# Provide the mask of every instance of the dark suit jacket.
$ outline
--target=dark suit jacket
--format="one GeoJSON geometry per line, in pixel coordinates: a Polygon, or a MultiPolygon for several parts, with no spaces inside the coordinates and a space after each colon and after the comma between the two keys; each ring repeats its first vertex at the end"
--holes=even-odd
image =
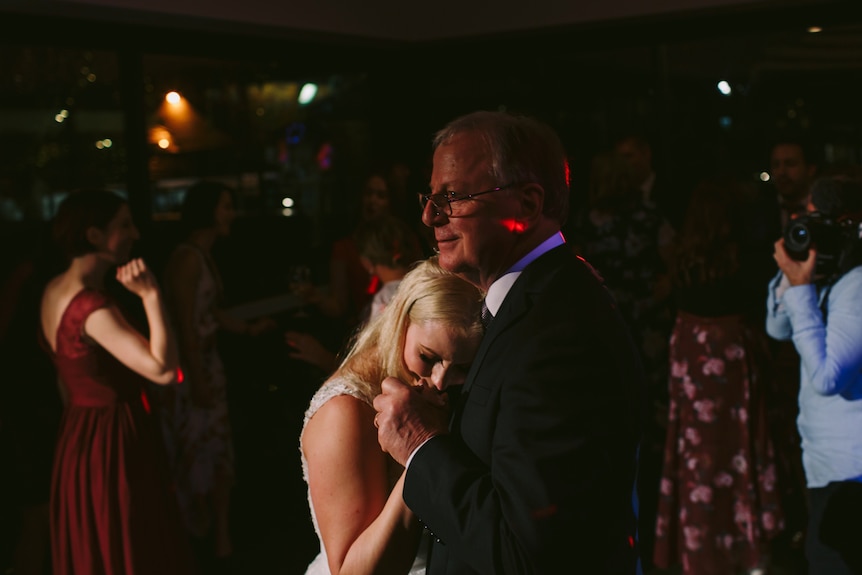
{"type": "Polygon", "coordinates": [[[637,549],[635,539],[636,514],[633,504],[637,451],[643,414],[643,385],[640,364],[624,323],[595,273],[565,245],[548,252],[527,266],[510,290],[484,338],[453,413],[452,434],[431,439],[414,455],[406,479],[404,499],[438,541],[432,545],[429,573],[544,573],[635,574],[637,549]]]}

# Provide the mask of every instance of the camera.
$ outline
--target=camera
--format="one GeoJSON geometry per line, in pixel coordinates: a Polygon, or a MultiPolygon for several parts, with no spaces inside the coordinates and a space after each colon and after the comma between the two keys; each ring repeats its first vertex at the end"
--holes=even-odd
{"type": "Polygon", "coordinates": [[[815,245],[817,249],[817,259],[815,267],[815,275],[830,275],[836,272],[845,254],[859,238],[859,228],[858,223],[850,219],[836,220],[817,213],[810,213],[791,220],[786,227],[784,233],[784,243],[785,249],[789,256],[796,260],[803,261],[807,259],[811,246],[815,245]]]}

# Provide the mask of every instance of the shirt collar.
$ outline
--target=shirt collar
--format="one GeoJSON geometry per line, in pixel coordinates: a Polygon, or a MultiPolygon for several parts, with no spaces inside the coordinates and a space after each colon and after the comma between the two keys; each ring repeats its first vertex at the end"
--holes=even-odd
{"type": "Polygon", "coordinates": [[[492,314],[496,315],[510,289],[521,273],[526,266],[548,251],[564,244],[565,244],[565,239],[561,232],[556,232],[551,236],[527,254],[512,266],[490,286],[486,295],[485,300],[486,305],[492,314]]]}

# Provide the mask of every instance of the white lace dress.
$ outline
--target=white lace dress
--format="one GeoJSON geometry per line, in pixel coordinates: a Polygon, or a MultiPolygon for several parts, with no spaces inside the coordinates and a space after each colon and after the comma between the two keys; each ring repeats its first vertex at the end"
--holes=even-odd
{"type": "MultiPolygon", "coordinates": [[[[349,395],[362,401],[366,401],[356,390],[347,378],[340,377],[331,379],[322,385],[312,398],[309,406],[305,413],[301,437],[308,422],[321,406],[334,397],[342,395],[349,395]]],[[[309,507],[314,528],[320,541],[320,552],[309,565],[306,571],[306,575],[330,575],[328,564],[317,521],[311,499],[311,494],[309,489],[308,494],[309,507]]],[[[426,553],[429,546],[428,531],[424,530],[416,558],[407,575],[424,575],[426,571],[426,553]]],[[[308,483],[308,464],[300,446],[300,453],[304,480],[308,483]]],[[[393,487],[400,473],[397,465],[393,462],[389,485],[393,487]]]]}

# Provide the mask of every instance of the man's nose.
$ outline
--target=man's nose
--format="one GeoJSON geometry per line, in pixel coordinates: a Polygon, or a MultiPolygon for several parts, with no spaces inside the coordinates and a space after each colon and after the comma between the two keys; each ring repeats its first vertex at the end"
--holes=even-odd
{"type": "Polygon", "coordinates": [[[421,218],[422,223],[428,227],[433,227],[434,222],[443,218],[443,210],[439,209],[432,201],[427,201],[422,209],[421,218]]]}

